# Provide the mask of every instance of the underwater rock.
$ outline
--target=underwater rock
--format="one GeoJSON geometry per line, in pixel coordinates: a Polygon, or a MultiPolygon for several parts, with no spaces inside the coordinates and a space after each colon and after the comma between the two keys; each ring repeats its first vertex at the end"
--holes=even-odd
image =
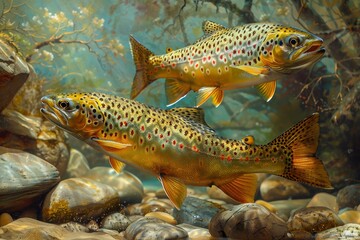
{"type": "Polygon", "coordinates": [[[69,161],[67,166],[66,175],[67,178],[72,178],[81,177],[85,175],[90,169],[89,165],[86,158],[85,157],[81,152],[75,149],[71,149],[70,152],[70,156],[69,161]]]}
{"type": "Polygon", "coordinates": [[[90,170],[84,177],[86,177],[97,181],[101,183],[106,184],[114,188],[118,193],[122,204],[137,203],[141,202],[144,194],[143,184],[136,176],[128,172],[123,170],[122,172],[118,173],[113,169],[109,167],[95,167],[90,170]]]}
{"type": "Polygon", "coordinates": [[[133,204],[126,207],[123,211],[128,215],[138,215],[145,216],[147,213],[152,212],[166,212],[166,209],[160,205],[159,206],[156,202],[154,203],[143,203],[133,204]]]}
{"type": "Polygon", "coordinates": [[[264,206],[266,208],[273,213],[276,213],[277,211],[276,209],[272,204],[262,200],[256,200],[255,203],[256,204],[264,206]]]}
{"type": "Polygon", "coordinates": [[[70,221],[82,222],[86,222],[116,209],[120,207],[120,199],[115,189],[109,186],[87,178],[71,178],[62,181],[50,192],[47,194],[42,207],[42,219],[48,222],[57,223],[62,223],[70,221]]]}
{"type": "Polygon", "coordinates": [[[354,224],[350,223],[345,225],[329,229],[324,231],[317,234],[315,240],[338,240],[342,239],[351,240],[356,240],[360,239],[360,224],[354,224]]]}
{"type": "Polygon", "coordinates": [[[99,230],[99,226],[97,222],[94,220],[90,220],[86,225],[87,228],[91,231],[97,231],[99,230]]]}
{"type": "Polygon", "coordinates": [[[317,193],[317,194],[313,196],[313,197],[307,205],[306,207],[315,207],[319,206],[326,207],[332,210],[336,213],[338,213],[339,209],[338,205],[336,201],[336,197],[330,194],[326,193],[317,193]]]}
{"type": "Polygon", "coordinates": [[[176,225],[177,223],[176,219],[171,215],[167,213],[163,212],[150,212],[146,214],[145,217],[152,218],[150,217],[155,218],[157,218],[163,221],[173,225],[176,225]]]}
{"type": "Polygon", "coordinates": [[[233,209],[221,212],[214,216],[211,221],[209,227],[209,231],[213,237],[226,237],[246,240],[247,239],[262,239],[260,240],[284,239],[287,234],[287,227],[285,222],[280,218],[261,205],[250,203],[245,204],[241,204],[233,207],[233,209]]]}
{"type": "Polygon", "coordinates": [[[102,228],[110,229],[111,230],[115,230],[120,232],[125,230],[131,223],[131,222],[128,217],[120,213],[114,213],[107,216],[101,221],[100,226],[102,228]]]}
{"type": "Polygon", "coordinates": [[[62,130],[56,128],[48,121],[43,121],[41,118],[25,116],[18,112],[10,110],[4,110],[0,117],[0,146],[22,150],[28,152],[37,156],[55,166],[62,177],[65,173],[69,157],[69,151],[67,146],[65,143],[65,137],[62,130]]]}
{"type": "Polygon", "coordinates": [[[341,189],[338,193],[336,199],[340,209],[347,207],[354,208],[360,204],[360,184],[356,184],[348,186],[347,186],[341,189]]]}
{"type": "Polygon", "coordinates": [[[13,222],[13,220],[12,216],[8,213],[3,213],[1,214],[0,215],[0,227],[4,226],[12,222],[13,222]]]}
{"type": "Polygon", "coordinates": [[[34,207],[30,207],[21,212],[21,213],[19,217],[20,218],[31,218],[36,219],[38,218],[37,213],[38,210],[34,207]]]}
{"type": "Polygon", "coordinates": [[[269,202],[272,206],[276,209],[277,215],[286,217],[287,220],[290,216],[292,211],[302,208],[303,208],[309,203],[310,199],[296,199],[294,200],[280,200],[269,202]]]}
{"type": "Polygon", "coordinates": [[[309,207],[307,208],[303,208],[295,211],[290,217],[288,221],[288,228],[290,232],[297,231],[305,231],[313,234],[335,227],[340,226],[344,224],[342,220],[337,216],[335,212],[328,208],[324,207],[309,207]]]}
{"type": "Polygon", "coordinates": [[[0,113],[10,102],[14,96],[21,87],[25,82],[29,76],[32,70],[31,66],[27,64],[27,62],[20,57],[15,48],[8,43],[2,39],[0,39],[0,113]]]}
{"type": "Polygon", "coordinates": [[[345,223],[355,223],[360,224],[360,211],[352,210],[348,210],[338,215],[341,220],[345,223]]]}
{"type": "Polygon", "coordinates": [[[205,228],[202,228],[198,227],[188,224],[183,223],[178,225],[177,226],[187,231],[189,238],[189,239],[204,240],[214,240],[214,239],[209,232],[209,230],[205,228]]]}
{"type": "Polygon", "coordinates": [[[0,228],[0,239],[12,240],[25,239],[48,240],[79,240],[77,239],[86,240],[106,240],[123,239],[120,234],[115,235],[110,235],[106,233],[102,232],[87,233],[83,232],[71,232],[64,228],[58,225],[43,222],[29,218],[20,218],[9,224],[0,228]]]}
{"type": "Polygon", "coordinates": [[[278,176],[272,175],[267,178],[261,183],[260,190],[261,195],[264,200],[267,201],[282,200],[292,198],[292,199],[297,198],[305,198],[309,196],[310,195],[308,190],[303,186],[299,183],[294,181],[288,180],[284,178],[278,176]]]}
{"type": "Polygon", "coordinates": [[[90,232],[89,229],[85,226],[79,223],[75,222],[69,222],[67,223],[61,224],[60,226],[71,232],[90,232]]]}
{"type": "Polygon", "coordinates": [[[212,203],[212,202],[197,198],[193,197],[187,197],[184,201],[180,209],[181,210],[174,209],[173,214],[174,218],[176,219],[178,223],[185,223],[200,227],[207,228],[210,222],[214,215],[216,215],[220,211],[225,209],[217,204],[212,203]]]}
{"type": "Polygon", "coordinates": [[[128,227],[125,231],[125,238],[129,240],[142,239],[165,239],[169,240],[174,239],[187,239],[188,235],[186,231],[180,227],[174,226],[156,218],[148,218],[144,217],[132,223],[128,227]]]}
{"type": "Polygon", "coordinates": [[[46,192],[59,181],[59,172],[55,167],[43,160],[29,153],[11,149],[0,147],[0,166],[1,164],[0,173],[0,212],[5,211],[12,212],[21,210],[26,208],[36,201],[40,196],[46,192]]]}

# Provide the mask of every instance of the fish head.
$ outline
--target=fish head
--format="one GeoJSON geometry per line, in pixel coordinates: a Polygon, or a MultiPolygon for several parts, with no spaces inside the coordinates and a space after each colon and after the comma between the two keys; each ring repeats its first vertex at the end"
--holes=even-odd
{"type": "Polygon", "coordinates": [[[43,115],[49,120],[59,127],[81,138],[88,138],[102,129],[104,124],[104,116],[101,110],[97,99],[87,94],[75,93],[68,94],[60,94],[48,95],[41,98],[43,106],[40,110],[43,115]]]}
{"type": "Polygon", "coordinates": [[[281,27],[281,28],[274,32],[269,34],[263,43],[261,49],[261,53],[260,57],[264,65],[268,66],[277,72],[286,73],[290,73],[296,70],[306,68],[320,59],[325,54],[325,49],[323,46],[323,40],[319,37],[315,35],[298,29],[281,27]]]}

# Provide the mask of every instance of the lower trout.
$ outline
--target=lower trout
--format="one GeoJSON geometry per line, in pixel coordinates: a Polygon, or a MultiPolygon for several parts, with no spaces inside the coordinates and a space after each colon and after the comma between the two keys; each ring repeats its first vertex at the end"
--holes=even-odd
{"type": "Polygon", "coordinates": [[[126,163],[148,172],[158,177],[168,197],[176,208],[180,208],[187,194],[186,185],[207,186],[215,185],[232,198],[240,202],[253,202],[257,182],[256,173],[266,173],[278,175],[288,179],[322,188],[332,188],[326,171],[321,161],[315,157],[319,135],[318,114],[314,114],[300,122],[272,141],[265,145],[256,145],[253,138],[249,136],[239,140],[226,139],[219,136],[205,123],[203,110],[196,108],[176,108],[168,110],[157,109],[140,103],[136,101],[100,93],[71,93],[46,96],[42,98],[43,107],[41,111],[45,117],[58,126],[78,138],[83,140],[92,146],[110,156],[110,164],[119,173],[126,163]]]}
{"type": "Polygon", "coordinates": [[[135,98],[145,87],[161,77],[166,79],[165,88],[167,97],[170,105],[175,103],[184,97],[192,90],[198,93],[197,106],[201,105],[211,97],[214,105],[219,106],[223,100],[225,90],[244,88],[252,86],[256,86],[262,96],[268,101],[273,97],[276,87],[276,81],[283,78],[296,71],[307,67],[319,60],[324,54],[323,40],[315,35],[300,29],[273,23],[256,23],[228,28],[213,22],[206,21],[202,24],[205,36],[194,43],[181,49],[167,50],[167,54],[156,55],[138,42],[133,36],[129,37],[136,70],[131,92],[131,99],[135,98]]]}

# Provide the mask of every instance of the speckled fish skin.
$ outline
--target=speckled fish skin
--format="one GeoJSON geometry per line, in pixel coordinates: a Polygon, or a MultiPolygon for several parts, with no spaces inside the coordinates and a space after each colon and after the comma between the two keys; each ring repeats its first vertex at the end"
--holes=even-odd
{"type": "Polygon", "coordinates": [[[197,107],[202,104],[212,96],[215,107],[223,101],[224,90],[257,86],[261,95],[268,101],[273,97],[276,86],[276,81],[299,69],[307,67],[320,59],[325,51],[322,45],[322,39],[310,33],[294,28],[272,23],[258,23],[228,28],[206,20],[203,24],[205,36],[189,46],[160,55],[156,55],[143,46],[131,36],[130,43],[136,68],[136,73],[133,83],[131,94],[131,99],[135,98],[148,84],[160,78],[166,78],[166,92],[170,105],[175,103],[182,98],[191,90],[199,92],[197,107]]]}
{"type": "Polygon", "coordinates": [[[314,186],[327,188],[331,187],[327,174],[320,160],[315,157],[319,132],[318,119],[318,114],[313,115],[299,123],[282,135],[265,145],[255,145],[253,137],[247,136],[240,140],[226,139],[216,135],[215,131],[205,124],[203,110],[196,108],[177,108],[166,110],[149,107],[136,101],[100,93],[72,93],[44,96],[42,100],[44,106],[41,110],[45,117],[60,127],[119,161],[112,162],[112,166],[119,172],[122,168],[115,163],[120,161],[149,172],[158,177],[171,201],[179,208],[186,195],[186,189],[185,184],[191,185],[206,186],[216,185],[231,197],[242,202],[252,202],[256,188],[256,173],[269,173],[278,175],[314,186]]]}

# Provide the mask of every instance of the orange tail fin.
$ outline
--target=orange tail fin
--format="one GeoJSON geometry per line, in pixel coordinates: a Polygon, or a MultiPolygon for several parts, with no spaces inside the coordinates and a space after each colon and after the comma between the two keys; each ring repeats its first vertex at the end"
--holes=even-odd
{"type": "Polygon", "coordinates": [[[291,148],[293,157],[289,161],[286,166],[283,173],[279,175],[288,179],[308,184],[315,187],[331,189],[333,188],[331,184],[327,173],[322,162],[315,155],[318,146],[319,130],[319,123],[318,125],[319,114],[315,113],[297,124],[268,144],[286,144],[291,148]]]}
{"type": "Polygon", "coordinates": [[[148,72],[149,64],[149,57],[154,56],[154,54],[149,50],[137,41],[134,37],[130,36],[130,42],[131,50],[133,58],[136,68],[136,73],[133,82],[131,92],[131,99],[137,98],[136,97],[145,87],[150,84],[153,80],[149,78],[148,72]]]}

